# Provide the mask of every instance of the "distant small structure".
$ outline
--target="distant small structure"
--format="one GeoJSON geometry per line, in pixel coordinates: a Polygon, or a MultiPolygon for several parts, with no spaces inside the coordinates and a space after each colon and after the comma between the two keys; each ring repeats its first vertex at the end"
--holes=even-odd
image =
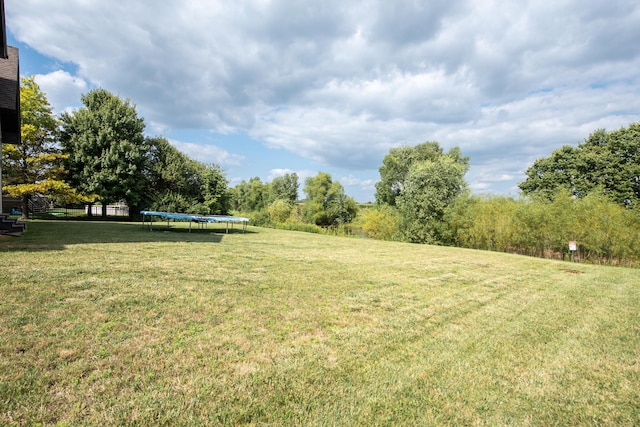
{"type": "MultiPolygon", "coordinates": [[[[17,48],[7,45],[4,0],[0,0],[0,153],[3,142],[15,144],[20,143],[20,92],[19,53],[17,48]]],[[[0,213],[3,213],[2,196],[2,167],[0,161],[0,213]]]]}

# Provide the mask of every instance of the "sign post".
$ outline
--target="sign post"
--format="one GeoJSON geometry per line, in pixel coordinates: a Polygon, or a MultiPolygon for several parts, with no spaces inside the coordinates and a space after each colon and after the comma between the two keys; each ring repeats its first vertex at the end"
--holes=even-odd
{"type": "Polygon", "coordinates": [[[577,243],[574,241],[569,241],[569,245],[570,259],[573,263],[574,259],[574,255],[577,250],[577,243]]]}

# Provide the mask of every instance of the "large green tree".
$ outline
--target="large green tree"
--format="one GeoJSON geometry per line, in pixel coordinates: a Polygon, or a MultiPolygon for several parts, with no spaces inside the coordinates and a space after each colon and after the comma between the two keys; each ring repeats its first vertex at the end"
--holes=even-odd
{"type": "Polygon", "coordinates": [[[207,214],[227,214],[230,208],[230,195],[228,191],[228,182],[222,169],[217,164],[205,165],[202,175],[202,179],[203,183],[201,188],[203,201],[207,214]]]}
{"type": "Polygon", "coordinates": [[[399,215],[399,234],[405,241],[424,243],[450,243],[452,239],[445,220],[445,215],[448,208],[466,188],[464,177],[468,168],[469,158],[462,156],[460,149],[456,146],[445,153],[437,142],[426,142],[415,146],[394,148],[386,155],[379,170],[381,179],[376,185],[376,200],[379,206],[396,207],[399,215]]]}
{"type": "Polygon", "coordinates": [[[615,202],[626,207],[638,208],[640,204],[640,123],[634,123],[625,128],[610,132],[601,129],[594,132],[582,143],[576,147],[564,146],[552,153],[549,157],[539,159],[526,171],[527,179],[519,184],[520,189],[526,194],[552,199],[559,189],[566,189],[577,197],[583,197],[595,191],[602,192],[615,202]]]}
{"type": "Polygon", "coordinates": [[[285,200],[293,204],[297,201],[298,197],[299,183],[299,179],[296,173],[288,173],[282,176],[272,179],[271,188],[272,193],[271,197],[272,201],[279,200],[285,200]]]}
{"type": "Polygon", "coordinates": [[[152,210],[205,214],[227,214],[229,209],[229,201],[228,182],[222,169],[216,164],[207,165],[192,159],[169,143],[165,138],[159,137],[147,138],[148,147],[146,172],[147,184],[146,195],[143,204],[152,210]]]}
{"type": "Polygon", "coordinates": [[[305,221],[321,226],[332,226],[349,223],[356,217],[358,211],[358,207],[354,199],[345,194],[343,186],[338,182],[334,182],[328,173],[321,172],[314,177],[307,178],[305,182],[304,192],[308,195],[304,207],[304,217],[305,221]]]}
{"type": "Polygon", "coordinates": [[[148,209],[173,212],[185,212],[194,213],[194,207],[202,198],[202,192],[204,165],[190,158],[169,143],[167,139],[161,137],[147,138],[148,149],[147,156],[147,170],[146,175],[148,183],[143,204],[148,209]]]}
{"type": "Polygon", "coordinates": [[[234,209],[241,212],[252,212],[266,210],[269,202],[271,191],[271,185],[268,183],[263,183],[259,177],[252,177],[248,182],[243,181],[235,186],[231,191],[231,204],[234,209]]]}
{"type": "Polygon", "coordinates": [[[137,115],[135,106],[128,100],[124,100],[104,89],[94,89],[81,97],[84,107],[70,113],[64,113],[61,117],[62,124],[61,141],[64,151],[68,156],[66,163],[72,184],[86,193],[93,193],[98,195],[103,204],[103,215],[106,215],[106,204],[125,200],[133,214],[137,211],[147,189],[145,173],[146,155],[148,148],[143,133],[145,127],[144,120],[137,115]]]}
{"type": "Polygon", "coordinates": [[[401,232],[407,241],[419,243],[444,244],[450,243],[452,239],[449,235],[445,218],[447,210],[462,193],[466,187],[464,176],[466,172],[466,166],[454,158],[444,156],[431,161],[423,161],[412,166],[404,181],[403,190],[397,198],[397,205],[401,218],[401,232]]]}
{"type": "Polygon", "coordinates": [[[383,158],[383,165],[379,168],[380,176],[380,180],[376,184],[376,192],[375,196],[378,204],[386,204],[391,206],[395,206],[397,197],[401,194],[405,187],[405,182],[409,174],[412,167],[417,164],[428,161],[435,162],[446,156],[467,169],[469,159],[461,155],[459,148],[455,147],[445,153],[437,142],[426,142],[415,146],[405,146],[391,149],[389,153],[383,158]]]}
{"type": "Polygon", "coordinates": [[[21,78],[20,94],[21,116],[21,141],[17,144],[3,144],[2,150],[4,191],[15,197],[20,197],[22,201],[22,216],[27,217],[29,208],[29,199],[36,195],[50,196],[68,201],[77,201],[83,199],[64,179],[65,173],[62,160],[66,157],[61,151],[57,143],[58,129],[58,122],[54,116],[46,95],[35,81],[34,77],[21,78]]]}

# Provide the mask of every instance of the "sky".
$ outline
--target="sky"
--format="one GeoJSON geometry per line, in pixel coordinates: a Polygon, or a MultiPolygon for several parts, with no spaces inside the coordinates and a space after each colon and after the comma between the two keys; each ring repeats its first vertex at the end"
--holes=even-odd
{"type": "Polygon", "coordinates": [[[578,145],[597,129],[615,130],[640,120],[640,3],[636,0],[542,0],[522,2],[491,0],[318,0],[218,0],[138,0],[116,1],[68,0],[5,0],[9,44],[20,48],[20,75],[34,76],[57,114],[81,107],[81,95],[99,86],[135,104],[139,116],[145,119],[147,136],[162,136],[193,159],[222,166],[232,186],[256,176],[268,183],[275,177],[294,172],[301,177],[301,198],[305,179],[321,171],[329,173],[358,202],[373,201],[381,164],[391,148],[436,141],[446,150],[456,146],[471,160],[466,180],[473,192],[517,196],[528,166],[566,144],[578,145]]]}

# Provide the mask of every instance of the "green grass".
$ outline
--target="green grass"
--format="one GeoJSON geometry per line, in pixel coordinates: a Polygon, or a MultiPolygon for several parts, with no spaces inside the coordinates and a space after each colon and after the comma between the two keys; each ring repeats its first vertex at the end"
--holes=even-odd
{"type": "Polygon", "coordinates": [[[640,421],[640,270],[577,264],[497,253],[329,236],[251,227],[245,234],[212,227],[187,233],[185,224],[156,226],[152,233],[139,224],[87,222],[31,221],[23,237],[0,239],[0,425],[365,425],[639,425],[640,421]]]}

